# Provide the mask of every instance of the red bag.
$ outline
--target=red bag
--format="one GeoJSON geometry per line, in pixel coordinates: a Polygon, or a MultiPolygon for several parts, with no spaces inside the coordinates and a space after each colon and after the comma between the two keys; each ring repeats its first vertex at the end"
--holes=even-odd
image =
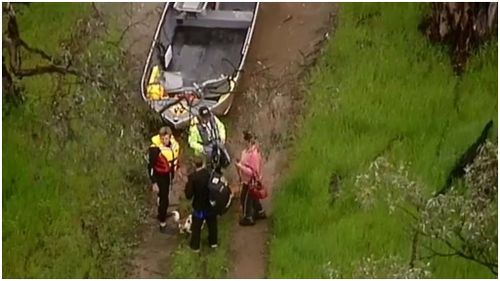
{"type": "Polygon", "coordinates": [[[258,200],[263,199],[265,199],[268,195],[267,189],[266,188],[262,183],[261,181],[257,179],[256,175],[256,171],[250,166],[246,164],[242,164],[245,166],[250,169],[253,173],[253,174],[249,182],[249,188],[248,192],[251,197],[258,200]]]}
{"type": "Polygon", "coordinates": [[[263,186],[262,182],[256,179],[255,176],[253,176],[249,184],[249,193],[252,198],[257,199],[264,199],[268,196],[267,189],[263,186]]]}

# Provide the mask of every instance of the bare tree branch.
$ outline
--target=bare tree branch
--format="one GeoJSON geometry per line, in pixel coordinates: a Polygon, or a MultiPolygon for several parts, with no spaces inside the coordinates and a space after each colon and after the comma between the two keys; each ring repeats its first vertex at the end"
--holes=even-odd
{"type": "Polygon", "coordinates": [[[126,27],[121,33],[119,38],[116,42],[115,44],[118,45],[122,42],[125,36],[130,29],[136,26],[142,24],[146,24],[143,22],[147,19],[141,19],[143,20],[139,20],[128,25],[126,27]]]}
{"type": "Polygon", "coordinates": [[[409,264],[410,268],[414,268],[415,262],[417,259],[418,241],[419,234],[418,231],[414,231],[411,248],[411,255],[409,264]]]}
{"type": "MultiPolygon", "coordinates": [[[[454,246],[451,242],[441,237],[437,237],[437,239],[445,244],[452,251],[446,253],[438,251],[435,248],[424,243],[422,243],[422,247],[432,252],[432,254],[421,258],[425,259],[429,259],[436,256],[443,257],[450,257],[454,256],[463,258],[474,262],[486,267],[496,276],[498,275],[498,262],[491,262],[486,258],[480,258],[475,255],[468,254],[454,246]]],[[[420,231],[418,232],[422,235],[427,235],[420,231]]]]}
{"type": "Polygon", "coordinates": [[[136,26],[141,25],[145,25],[145,22],[149,17],[152,13],[153,12],[148,12],[143,18],[138,20],[134,22],[131,22],[132,17],[132,13],[131,10],[133,10],[132,2],[129,9],[125,10],[125,13],[129,19],[129,24],[124,28],[120,34],[119,39],[113,42],[108,42],[111,44],[115,46],[119,46],[122,42],[129,31],[136,26]]]}
{"type": "Polygon", "coordinates": [[[102,20],[103,16],[102,18],[102,15],[95,2],[92,2],[91,5],[93,10],[96,17],[102,20]]]}
{"type": "Polygon", "coordinates": [[[25,41],[20,38],[18,38],[20,46],[24,47],[26,50],[32,53],[34,53],[39,55],[46,60],[47,60],[51,62],[55,62],[54,58],[46,53],[46,52],[38,48],[29,46],[25,41]]]}
{"type": "Polygon", "coordinates": [[[395,206],[399,208],[408,215],[416,221],[420,220],[418,219],[420,218],[405,207],[400,204],[394,204],[397,205],[395,206]]]}
{"type": "Polygon", "coordinates": [[[56,73],[65,75],[68,74],[74,75],[106,87],[112,88],[114,84],[111,84],[102,77],[95,75],[89,71],[84,71],[72,66],[73,64],[71,57],[65,57],[65,65],[62,64],[62,60],[58,59],[39,48],[31,46],[21,38],[14,9],[8,2],[5,6],[8,19],[8,26],[6,34],[3,38],[9,47],[8,52],[10,59],[9,68],[10,66],[10,73],[19,78],[28,77],[39,75],[56,73]],[[30,53],[38,55],[46,61],[46,64],[36,66],[23,69],[20,54],[21,47],[30,53]]]}

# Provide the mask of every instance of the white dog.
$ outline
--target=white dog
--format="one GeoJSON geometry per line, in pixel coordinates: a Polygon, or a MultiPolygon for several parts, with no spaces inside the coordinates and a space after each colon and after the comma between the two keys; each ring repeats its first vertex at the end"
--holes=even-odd
{"type": "MultiPolygon", "coordinates": [[[[177,223],[179,230],[180,234],[187,233],[191,234],[192,216],[191,214],[183,221],[180,220],[180,215],[178,211],[172,211],[172,216],[174,220],[175,223],[177,223]]],[[[204,228],[205,222],[204,222],[202,226],[202,230],[204,228]]]]}
{"type": "Polygon", "coordinates": [[[179,231],[181,234],[186,233],[191,233],[192,215],[190,215],[182,222],[181,223],[180,216],[180,215],[178,211],[172,211],[172,216],[174,220],[175,223],[177,223],[179,230],[179,231]]]}

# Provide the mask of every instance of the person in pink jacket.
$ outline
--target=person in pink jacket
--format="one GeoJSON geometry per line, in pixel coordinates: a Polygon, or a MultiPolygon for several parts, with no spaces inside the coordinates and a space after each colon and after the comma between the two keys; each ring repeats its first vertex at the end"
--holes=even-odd
{"type": "Polygon", "coordinates": [[[264,219],[266,216],[259,199],[253,198],[249,193],[249,184],[253,176],[258,180],[262,180],[262,158],[260,150],[252,133],[245,131],[243,137],[246,143],[246,148],[241,153],[241,158],[237,160],[235,164],[242,186],[240,201],[243,209],[243,217],[239,222],[241,226],[254,225],[256,219],[264,219]]]}

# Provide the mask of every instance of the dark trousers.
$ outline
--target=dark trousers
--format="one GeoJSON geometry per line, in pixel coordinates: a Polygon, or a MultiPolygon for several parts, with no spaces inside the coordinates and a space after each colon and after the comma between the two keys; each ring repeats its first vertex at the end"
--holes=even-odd
{"type": "Polygon", "coordinates": [[[203,216],[196,216],[198,212],[194,211],[192,215],[191,235],[190,246],[194,251],[200,248],[201,230],[202,225],[205,220],[208,228],[208,239],[209,245],[214,245],[218,243],[217,214],[205,212],[203,216]]]}
{"type": "Polygon", "coordinates": [[[156,178],[159,189],[159,193],[158,194],[159,198],[158,213],[157,217],[160,222],[162,223],[166,222],[167,216],[167,210],[169,206],[169,194],[171,181],[171,177],[169,173],[164,175],[158,175],[156,178]]]}
{"type": "Polygon", "coordinates": [[[245,218],[249,219],[254,220],[256,215],[261,212],[263,211],[262,204],[261,206],[260,200],[256,199],[251,196],[249,192],[249,188],[248,184],[243,184],[242,187],[240,202],[241,202],[243,210],[243,214],[245,218]]]}

